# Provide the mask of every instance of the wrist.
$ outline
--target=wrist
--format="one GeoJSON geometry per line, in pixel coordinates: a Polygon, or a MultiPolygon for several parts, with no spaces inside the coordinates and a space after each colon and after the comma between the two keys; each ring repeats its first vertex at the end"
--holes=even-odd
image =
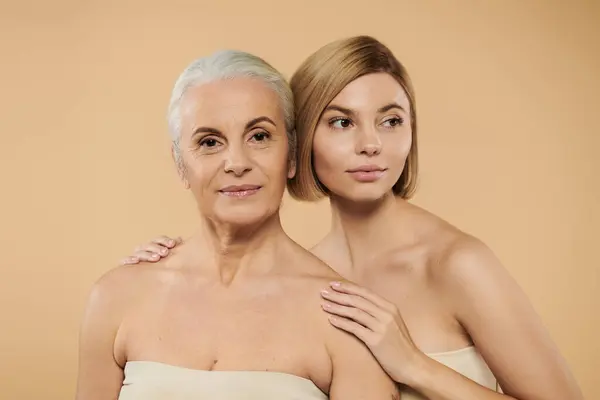
{"type": "Polygon", "coordinates": [[[427,382],[432,373],[432,364],[433,360],[424,353],[418,350],[416,350],[414,355],[411,358],[411,362],[405,365],[404,372],[397,382],[407,385],[414,389],[421,387],[427,386],[427,382]]]}

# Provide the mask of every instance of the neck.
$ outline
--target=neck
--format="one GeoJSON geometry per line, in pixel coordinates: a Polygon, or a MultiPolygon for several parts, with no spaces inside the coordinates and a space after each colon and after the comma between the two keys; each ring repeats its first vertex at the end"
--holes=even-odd
{"type": "Polygon", "coordinates": [[[404,204],[404,200],[397,198],[391,193],[376,201],[361,203],[354,202],[334,197],[330,198],[332,217],[332,225],[330,237],[347,252],[347,261],[348,265],[339,267],[346,269],[350,275],[360,273],[360,269],[369,267],[376,256],[385,253],[397,246],[400,231],[399,222],[400,209],[404,204]]]}
{"type": "Polygon", "coordinates": [[[200,258],[205,261],[210,261],[211,267],[216,273],[222,284],[228,285],[242,275],[248,275],[264,273],[275,265],[275,259],[277,246],[285,236],[278,213],[269,218],[250,226],[243,226],[227,224],[220,224],[206,218],[201,225],[201,228],[196,236],[198,240],[198,249],[201,253],[200,258]]]}

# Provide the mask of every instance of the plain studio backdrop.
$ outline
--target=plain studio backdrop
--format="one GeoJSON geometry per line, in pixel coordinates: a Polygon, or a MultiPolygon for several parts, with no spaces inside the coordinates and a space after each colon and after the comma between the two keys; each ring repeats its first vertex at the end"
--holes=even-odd
{"type": "MultiPolygon", "coordinates": [[[[192,196],[181,187],[170,157],[165,115],[172,85],[183,68],[195,58],[223,48],[243,49],[263,57],[289,77],[306,56],[330,41],[351,35],[370,34],[388,44],[410,71],[417,91],[421,184],[414,201],[487,242],[526,291],[571,366],[588,399],[600,399],[599,292],[599,177],[600,5],[598,1],[501,0],[339,1],[73,1],[69,3],[41,0],[0,6],[1,55],[0,80],[0,269],[0,399],[66,399],[74,397],[79,323],[88,292],[93,282],[141,243],[161,234],[188,235],[198,220],[192,196]]],[[[306,205],[285,197],[282,212],[285,229],[300,243],[309,247],[326,233],[330,217],[327,201],[306,205]]]]}

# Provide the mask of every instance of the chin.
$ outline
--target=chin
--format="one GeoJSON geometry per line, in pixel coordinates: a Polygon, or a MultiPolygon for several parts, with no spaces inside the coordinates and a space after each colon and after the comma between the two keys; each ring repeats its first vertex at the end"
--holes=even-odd
{"type": "Polygon", "coordinates": [[[350,193],[344,196],[346,200],[356,203],[364,203],[366,204],[375,203],[381,200],[385,197],[386,193],[364,193],[353,192],[355,193],[350,193]]]}
{"type": "Polygon", "coordinates": [[[263,222],[271,217],[275,214],[276,210],[270,210],[263,206],[256,204],[252,205],[245,205],[222,207],[215,211],[214,218],[221,223],[236,226],[250,226],[262,223],[263,222]]]}
{"type": "Polygon", "coordinates": [[[391,188],[388,188],[388,185],[374,184],[350,184],[342,190],[335,191],[336,195],[344,200],[359,203],[372,203],[381,200],[389,194],[391,194],[391,188]]]}
{"type": "Polygon", "coordinates": [[[250,226],[259,224],[270,217],[268,215],[260,214],[256,212],[246,212],[242,210],[236,210],[230,212],[223,215],[217,215],[217,220],[221,223],[234,226],[250,226]]]}

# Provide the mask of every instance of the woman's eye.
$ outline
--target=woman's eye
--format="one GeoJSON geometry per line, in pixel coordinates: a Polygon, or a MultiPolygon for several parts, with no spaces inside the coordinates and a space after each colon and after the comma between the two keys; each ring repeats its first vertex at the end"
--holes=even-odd
{"type": "Polygon", "coordinates": [[[252,140],[253,140],[257,142],[261,142],[266,140],[269,138],[269,134],[266,132],[258,132],[254,134],[253,133],[252,140]]]}
{"type": "Polygon", "coordinates": [[[405,121],[401,118],[391,118],[385,121],[384,120],[384,124],[389,126],[391,127],[395,127],[403,124],[404,122],[405,121]]]}
{"type": "Polygon", "coordinates": [[[339,118],[334,120],[330,123],[332,127],[339,129],[342,129],[347,128],[351,125],[351,121],[349,119],[345,118],[339,118]]]}
{"type": "Polygon", "coordinates": [[[206,138],[200,142],[200,145],[204,147],[214,147],[218,145],[219,143],[216,139],[212,138],[206,138]]]}

